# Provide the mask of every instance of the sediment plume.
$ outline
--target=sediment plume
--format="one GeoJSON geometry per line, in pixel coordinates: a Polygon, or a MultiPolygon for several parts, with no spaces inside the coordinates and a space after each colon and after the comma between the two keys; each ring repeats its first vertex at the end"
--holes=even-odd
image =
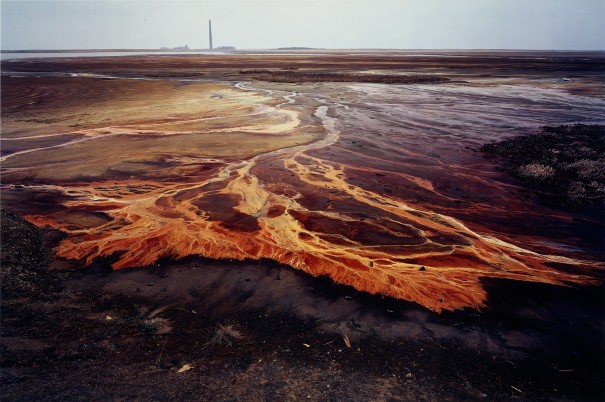
{"type": "MultiPolygon", "coordinates": [[[[565,285],[598,284],[604,264],[580,252],[567,251],[535,241],[540,236],[520,235],[501,230],[507,218],[489,223],[494,214],[507,215],[504,205],[512,207],[509,218],[522,216],[522,205],[503,183],[493,184],[494,170],[482,170],[475,155],[472,163],[463,160],[465,140],[447,147],[443,135],[455,137],[469,128],[429,126],[439,111],[392,104],[404,93],[411,97],[429,94],[437,104],[457,99],[474,125],[473,104],[464,105],[473,95],[479,99],[499,96],[495,90],[452,86],[436,91],[426,85],[387,90],[377,84],[331,84],[320,91],[311,84],[292,88],[278,84],[248,82],[228,83],[191,82],[184,85],[163,80],[103,79],[77,76],[66,78],[8,78],[3,81],[3,191],[11,195],[39,191],[58,195],[60,209],[26,214],[28,221],[60,229],[69,236],[56,249],[58,256],[88,264],[100,257],[112,257],[114,269],[151,265],[163,258],[181,258],[192,255],[221,259],[271,259],[316,276],[324,275],[356,289],[412,301],[435,311],[485,307],[487,297],[481,278],[497,278],[565,285]],[[505,198],[490,211],[483,202],[460,196],[465,190],[505,198]],[[409,142],[424,131],[438,130],[443,136],[412,146],[409,142]],[[75,88],[87,88],[90,102],[74,103],[75,88]],[[483,216],[488,223],[476,222],[477,216],[483,216]],[[444,177],[452,179],[448,188],[444,177]]],[[[487,115],[506,123],[517,115],[503,108],[487,115]]],[[[598,115],[602,107],[585,106],[584,115],[598,115]]],[[[563,94],[547,88],[539,95],[554,98],[563,94]]]]}

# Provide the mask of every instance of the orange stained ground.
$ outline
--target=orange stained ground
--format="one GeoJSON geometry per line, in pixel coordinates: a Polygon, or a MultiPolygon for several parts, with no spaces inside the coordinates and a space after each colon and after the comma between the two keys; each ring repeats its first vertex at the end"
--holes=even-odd
{"type": "MultiPolygon", "coordinates": [[[[564,285],[597,283],[604,263],[550,247],[532,247],[531,236],[514,236],[475,222],[465,222],[454,196],[440,185],[440,176],[449,172],[458,184],[468,180],[479,186],[488,176],[469,178],[444,150],[438,164],[426,161],[429,150],[388,143],[385,139],[368,139],[372,117],[361,115],[388,97],[396,103],[397,94],[380,92],[381,86],[357,87],[335,83],[320,89],[312,85],[293,87],[282,84],[242,83],[192,83],[182,86],[167,81],[97,80],[81,78],[40,78],[2,84],[14,100],[3,98],[3,174],[7,193],[22,188],[61,195],[60,209],[28,214],[26,218],[40,226],[49,225],[69,235],[56,249],[59,256],[89,264],[97,257],[114,257],[114,269],[151,265],[163,258],[181,258],[190,255],[231,259],[271,259],[315,275],[327,275],[335,281],[361,290],[416,302],[434,311],[484,307],[487,296],[481,278],[500,278],[564,285]],[[74,102],[75,88],[86,88],[95,102],[74,102]],[[389,178],[403,187],[389,192],[378,186],[389,178]],[[402,195],[404,183],[425,196],[407,197],[402,195]],[[560,270],[557,266],[574,266],[576,270],[560,270]]],[[[442,96],[456,96],[459,87],[452,85],[442,96]]],[[[386,119],[381,124],[387,130],[398,125],[386,119]]],[[[490,213],[478,206],[479,216],[490,213]]],[[[486,184],[484,191],[496,191],[486,184]]],[[[510,218],[519,219],[518,210],[510,218]]]]}

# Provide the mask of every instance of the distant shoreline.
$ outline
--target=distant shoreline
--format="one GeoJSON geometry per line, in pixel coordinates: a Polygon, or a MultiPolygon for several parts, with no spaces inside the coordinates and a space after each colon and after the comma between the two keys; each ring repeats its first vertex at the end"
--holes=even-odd
{"type": "Polygon", "coordinates": [[[222,49],[216,48],[212,50],[206,49],[65,49],[0,50],[0,60],[5,61],[23,59],[58,58],[70,57],[74,58],[83,57],[111,57],[134,56],[180,56],[184,57],[193,56],[307,56],[337,56],[341,57],[352,56],[383,56],[399,58],[415,57],[432,58],[470,58],[474,57],[489,58],[500,58],[504,57],[522,59],[550,58],[554,59],[565,58],[605,58],[605,50],[591,51],[533,50],[464,49],[344,49],[304,48],[252,49],[222,49]]]}
{"type": "Polygon", "coordinates": [[[347,52],[355,51],[372,52],[386,52],[415,53],[424,52],[447,53],[553,53],[605,53],[605,50],[556,50],[534,49],[422,49],[372,48],[366,49],[362,48],[350,49],[304,48],[293,47],[291,48],[244,49],[169,49],[147,48],[119,49],[97,49],[93,48],[89,49],[20,49],[12,50],[0,49],[0,53],[77,53],[100,52],[154,52],[163,53],[167,52],[182,53],[209,52],[260,52],[280,52],[284,51],[295,52],[305,52],[312,51],[325,53],[346,51],[347,52]]]}
{"type": "Polygon", "coordinates": [[[35,49],[31,50],[23,49],[17,50],[0,50],[0,53],[77,53],[100,52],[123,52],[127,53],[132,52],[187,52],[212,51],[208,49],[51,49],[35,49]]]}

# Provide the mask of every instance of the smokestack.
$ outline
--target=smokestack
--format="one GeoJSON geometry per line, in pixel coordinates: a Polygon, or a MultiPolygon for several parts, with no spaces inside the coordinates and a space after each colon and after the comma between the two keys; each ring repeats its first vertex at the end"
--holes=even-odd
{"type": "Polygon", "coordinates": [[[211,20],[209,20],[209,49],[211,50],[213,49],[212,38],[212,29],[211,20]]]}

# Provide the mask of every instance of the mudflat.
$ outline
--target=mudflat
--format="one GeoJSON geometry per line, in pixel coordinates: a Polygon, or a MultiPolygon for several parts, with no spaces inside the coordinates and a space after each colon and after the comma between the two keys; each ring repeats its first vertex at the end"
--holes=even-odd
{"type": "MultiPolygon", "coordinates": [[[[538,132],[545,125],[604,123],[605,102],[604,53],[526,52],[323,52],[294,54],[257,54],[107,57],[2,61],[2,205],[37,226],[58,231],[50,267],[68,272],[66,281],[85,300],[93,288],[146,303],[167,305],[161,316],[177,325],[193,322],[173,307],[204,312],[204,329],[231,318],[255,334],[253,343],[263,338],[250,322],[252,313],[278,313],[293,322],[313,322],[308,327],[295,329],[332,345],[334,334],[358,345],[361,358],[351,369],[362,370],[363,341],[374,354],[395,352],[366,339],[371,334],[381,341],[430,342],[429,349],[449,362],[457,356],[449,341],[466,350],[487,354],[495,366],[487,370],[494,379],[506,372],[496,359],[529,372],[536,362],[550,362],[553,376],[569,375],[564,397],[590,398],[603,392],[594,380],[603,372],[602,316],[603,240],[604,220],[600,206],[577,209],[549,207],[499,167],[497,159],[478,150],[487,142],[538,132]],[[164,287],[147,286],[160,267],[165,267],[164,287]],[[562,304],[551,295],[564,295],[569,300],[562,304]],[[531,316],[544,325],[529,325],[531,316]],[[446,344],[448,353],[434,352],[446,344]],[[584,328],[580,339],[575,324],[584,328]],[[558,367],[563,361],[575,367],[558,367]]],[[[490,397],[557,395],[557,387],[542,376],[539,381],[523,379],[523,387],[491,382],[490,397]]],[[[396,379],[383,399],[395,398],[410,380],[411,367],[395,365],[396,379]]],[[[473,384],[460,398],[480,398],[480,379],[472,377],[473,384]]],[[[274,348],[290,348],[293,337],[283,335],[274,348]]],[[[429,400],[447,395],[446,386],[427,394],[429,400]]],[[[146,336],[186,341],[169,333],[146,336]]],[[[222,352],[205,357],[217,362],[224,358],[222,352]]],[[[133,326],[124,326],[122,336],[132,336],[133,326]]],[[[421,389],[412,388],[406,397],[417,398],[421,389]]],[[[352,352],[346,344],[337,353],[352,352]]]]}

